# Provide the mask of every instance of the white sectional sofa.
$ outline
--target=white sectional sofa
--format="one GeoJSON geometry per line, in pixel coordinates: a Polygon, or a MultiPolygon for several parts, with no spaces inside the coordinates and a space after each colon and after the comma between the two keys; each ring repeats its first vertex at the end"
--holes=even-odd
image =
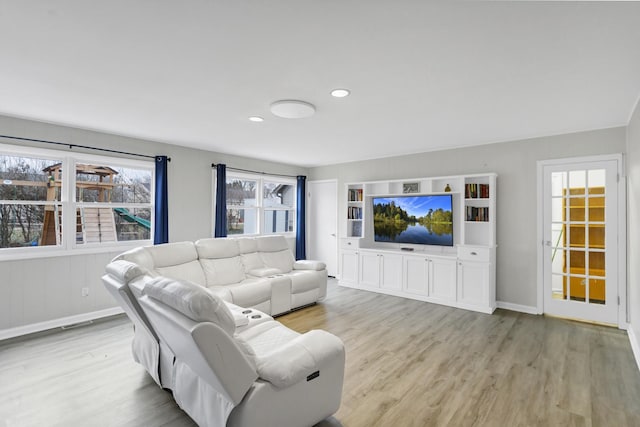
{"type": "MultiPolygon", "coordinates": [[[[113,261],[122,260],[130,262],[142,268],[147,276],[146,280],[160,276],[187,280],[206,287],[224,300],[243,307],[252,307],[274,316],[317,302],[326,295],[327,273],[325,264],[318,261],[295,261],[290,248],[283,236],[263,236],[252,238],[201,239],[195,242],[180,242],[161,245],[141,247],[126,252],[116,257],[113,261]]],[[[130,284],[134,297],[140,298],[145,280],[138,280],[130,284]]]]}
{"type": "Polygon", "coordinates": [[[205,239],[194,242],[182,242],[137,248],[117,256],[106,268],[103,282],[134,324],[133,356],[161,387],[172,390],[177,403],[200,425],[213,426],[232,425],[272,425],[285,426],[310,425],[334,413],[339,406],[344,368],[344,347],[339,339],[323,331],[314,331],[300,336],[270,317],[314,303],[326,295],[327,274],[324,263],[316,261],[295,261],[286,241],[281,235],[251,238],[205,239]],[[209,309],[202,315],[202,304],[209,309]]]}

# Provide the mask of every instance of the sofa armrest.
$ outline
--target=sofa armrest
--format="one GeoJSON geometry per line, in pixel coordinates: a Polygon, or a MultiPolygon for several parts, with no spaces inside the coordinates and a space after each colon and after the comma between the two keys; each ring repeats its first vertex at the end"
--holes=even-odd
{"type": "Polygon", "coordinates": [[[294,262],[293,270],[313,270],[320,271],[326,269],[326,265],[324,262],[311,260],[299,260],[294,262]]]}
{"type": "Polygon", "coordinates": [[[132,280],[147,273],[147,269],[140,266],[134,263],[124,260],[117,260],[107,264],[105,269],[108,274],[112,276],[120,282],[124,284],[128,284],[132,280]]]}
{"type": "Polygon", "coordinates": [[[338,337],[322,330],[313,330],[295,338],[274,351],[265,355],[256,356],[255,361],[258,375],[278,388],[284,388],[306,379],[310,381],[322,374],[321,367],[326,366],[328,362],[335,358],[344,358],[344,344],[338,337]]]}

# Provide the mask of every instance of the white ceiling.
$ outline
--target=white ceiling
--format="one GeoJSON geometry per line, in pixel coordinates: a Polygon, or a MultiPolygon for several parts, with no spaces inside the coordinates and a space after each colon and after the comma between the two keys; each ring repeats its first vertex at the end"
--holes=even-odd
{"type": "Polygon", "coordinates": [[[640,2],[453,2],[345,0],[106,0],[0,0],[0,114],[25,118],[305,166],[312,166],[626,125],[640,93],[640,2]],[[318,112],[309,119],[281,119],[269,113],[269,104],[280,99],[299,99],[315,104],[318,112]],[[331,98],[329,91],[335,88],[350,88],[352,96],[342,99],[331,98]],[[246,119],[253,114],[265,117],[264,123],[254,123],[246,119]]]}

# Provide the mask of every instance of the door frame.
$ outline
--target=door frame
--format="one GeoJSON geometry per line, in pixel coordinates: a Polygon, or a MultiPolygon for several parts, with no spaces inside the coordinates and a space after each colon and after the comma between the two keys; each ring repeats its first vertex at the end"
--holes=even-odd
{"type": "MultiPolygon", "coordinates": [[[[339,222],[339,211],[340,207],[338,201],[338,180],[334,178],[333,179],[313,180],[307,181],[307,186],[305,198],[306,206],[309,206],[309,198],[311,194],[310,184],[323,184],[325,183],[334,184],[336,196],[336,202],[335,204],[336,208],[334,214],[336,224],[335,249],[334,247],[335,259],[336,277],[338,277],[340,272],[339,245],[339,237],[338,239],[340,223],[339,222]]],[[[305,233],[307,240],[310,235],[310,217],[310,210],[306,208],[306,216],[305,220],[307,229],[306,228],[305,233]]]]}
{"type": "Polygon", "coordinates": [[[627,268],[627,225],[626,220],[627,214],[626,209],[627,191],[625,167],[623,153],[591,156],[544,160],[537,161],[537,232],[536,236],[537,242],[537,314],[544,314],[544,236],[544,223],[543,219],[544,213],[544,167],[576,163],[616,160],[618,167],[617,185],[616,190],[618,194],[617,242],[618,260],[617,264],[618,284],[618,328],[626,330],[628,325],[628,291],[627,268]]]}

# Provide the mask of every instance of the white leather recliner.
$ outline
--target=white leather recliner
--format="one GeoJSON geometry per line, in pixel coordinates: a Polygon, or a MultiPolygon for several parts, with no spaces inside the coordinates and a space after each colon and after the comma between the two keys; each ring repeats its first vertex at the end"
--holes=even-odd
{"type": "Polygon", "coordinates": [[[310,426],[335,413],[340,405],[344,372],[345,355],[343,341],[328,332],[316,330],[300,334],[284,326],[263,313],[252,310],[243,325],[238,319],[241,308],[234,308],[203,287],[187,281],[160,277],[146,282],[140,304],[161,345],[166,347],[174,357],[172,391],[177,404],[201,426],[256,426],[293,427],[310,426]]]}

